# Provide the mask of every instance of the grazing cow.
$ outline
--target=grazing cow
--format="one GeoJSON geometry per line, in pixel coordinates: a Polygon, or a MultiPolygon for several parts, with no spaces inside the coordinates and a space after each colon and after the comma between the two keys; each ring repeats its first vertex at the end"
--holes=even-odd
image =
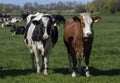
{"type": "Polygon", "coordinates": [[[3,21],[1,25],[2,29],[4,27],[11,27],[12,25],[10,21],[3,21]]]}
{"type": "Polygon", "coordinates": [[[11,23],[22,22],[22,18],[19,18],[15,17],[10,20],[11,23]]]}
{"type": "Polygon", "coordinates": [[[47,72],[48,66],[48,61],[49,55],[52,49],[57,41],[58,37],[58,33],[57,26],[55,26],[52,18],[49,14],[43,14],[42,13],[38,14],[35,18],[34,16],[34,19],[30,20],[26,27],[26,29],[24,37],[25,42],[27,45],[29,49],[30,47],[30,51],[32,62],[32,69],[35,69],[34,62],[34,56],[35,56],[37,67],[37,73],[40,73],[41,68],[43,67],[44,69],[44,74],[46,75],[49,73],[47,72]],[[40,68],[40,58],[42,55],[42,64],[40,68]]]}
{"type": "Polygon", "coordinates": [[[13,35],[23,35],[25,32],[25,27],[23,26],[19,26],[13,25],[13,26],[10,31],[11,32],[13,32],[12,36],[13,35]]]}
{"type": "Polygon", "coordinates": [[[26,19],[29,14],[30,13],[22,13],[21,16],[22,19],[25,20],[26,20],[26,19]]]}
{"type": "Polygon", "coordinates": [[[64,24],[63,25],[63,28],[65,24],[65,20],[64,16],[57,14],[58,15],[54,14],[52,16],[56,21],[56,22],[60,27],[60,23],[64,24]]]}
{"type": "Polygon", "coordinates": [[[81,13],[80,16],[75,16],[71,19],[69,19],[66,21],[64,34],[63,39],[64,37],[64,42],[67,48],[68,56],[69,64],[70,68],[69,69],[72,73],[72,77],[76,77],[76,70],[75,70],[77,63],[76,54],[78,55],[78,59],[79,63],[78,68],[79,73],[81,71],[80,64],[82,62],[80,62],[83,56],[85,58],[85,62],[86,66],[85,71],[87,77],[91,76],[90,75],[89,70],[89,59],[92,47],[93,40],[94,36],[92,27],[93,23],[94,22],[95,22],[99,21],[100,17],[96,17],[92,18],[90,13],[81,13]],[[71,62],[73,63],[73,67],[72,68],[71,62]]]}

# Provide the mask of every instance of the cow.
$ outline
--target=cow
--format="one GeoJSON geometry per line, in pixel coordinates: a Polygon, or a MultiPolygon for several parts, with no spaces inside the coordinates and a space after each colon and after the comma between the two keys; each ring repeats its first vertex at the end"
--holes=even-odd
{"type": "Polygon", "coordinates": [[[30,13],[22,13],[21,16],[22,19],[25,20],[26,20],[26,19],[29,14],[30,13]]]}
{"type": "Polygon", "coordinates": [[[53,14],[52,16],[55,20],[58,25],[60,26],[60,23],[62,23],[64,28],[65,24],[65,19],[63,15],[57,14],[53,14]]]}
{"type": "Polygon", "coordinates": [[[92,48],[93,38],[94,40],[94,34],[93,29],[92,27],[94,22],[98,22],[100,19],[100,17],[99,16],[95,17],[92,17],[90,13],[88,13],[84,12],[86,13],[81,13],[80,16],[75,16],[72,18],[67,20],[65,24],[65,28],[63,37],[65,45],[67,49],[68,55],[69,67],[69,71],[72,72],[72,77],[76,77],[76,72],[75,68],[76,70],[77,60],[76,55],[78,55],[78,60],[79,62],[78,67],[78,71],[81,72],[81,68],[80,66],[81,60],[84,56],[85,61],[85,65],[86,65],[85,69],[85,73],[88,78],[90,76],[89,67],[89,60],[92,48]],[[72,64],[73,62],[73,66],[72,64]]]}
{"type": "Polygon", "coordinates": [[[10,32],[14,33],[12,35],[12,36],[17,35],[23,35],[25,32],[25,26],[21,26],[13,25],[13,26],[10,30],[10,32]]]}
{"type": "Polygon", "coordinates": [[[52,49],[56,43],[58,39],[58,30],[56,25],[55,23],[57,22],[54,22],[52,16],[49,14],[47,14],[39,13],[37,16],[30,20],[26,27],[25,35],[24,36],[24,40],[27,46],[30,50],[30,52],[32,63],[32,67],[33,71],[35,68],[34,62],[34,58],[36,59],[37,69],[37,73],[40,73],[43,68],[44,70],[44,74],[47,75],[48,73],[48,62],[49,54],[51,53],[52,49]],[[40,64],[40,57],[42,57],[42,63],[40,67],[40,64]]]}
{"type": "Polygon", "coordinates": [[[18,22],[22,22],[22,18],[20,17],[21,18],[14,17],[13,19],[12,17],[10,21],[12,24],[18,22]]]}
{"type": "Polygon", "coordinates": [[[3,21],[1,25],[2,29],[4,27],[11,27],[12,25],[13,24],[9,21],[3,21]]]}

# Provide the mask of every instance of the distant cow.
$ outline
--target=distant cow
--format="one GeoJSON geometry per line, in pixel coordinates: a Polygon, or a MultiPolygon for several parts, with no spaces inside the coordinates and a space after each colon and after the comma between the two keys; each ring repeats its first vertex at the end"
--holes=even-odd
{"type": "Polygon", "coordinates": [[[4,27],[11,27],[12,25],[13,24],[9,21],[3,21],[1,25],[2,29],[4,27]]]}
{"type": "Polygon", "coordinates": [[[29,47],[32,61],[32,69],[35,69],[34,60],[34,56],[35,56],[37,67],[37,73],[40,73],[40,70],[42,66],[44,69],[44,73],[45,75],[49,73],[47,72],[48,66],[48,62],[49,54],[50,54],[52,49],[57,41],[58,37],[58,35],[57,26],[54,26],[54,22],[51,16],[52,15],[40,13],[38,15],[37,14],[35,18],[34,16],[34,19],[29,20],[29,23],[27,24],[25,33],[24,38],[25,42],[27,45],[29,47]],[[42,65],[40,68],[40,57],[42,57],[42,65]]]}
{"type": "Polygon", "coordinates": [[[10,31],[10,32],[14,33],[11,35],[23,35],[25,32],[25,28],[26,27],[22,26],[13,25],[13,26],[10,31]]]}
{"type": "Polygon", "coordinates": [[[64,27],[65,23],[65,19],[63,15],[55,14],[52,15],[58,25],[60,26],[60,23],[62,23],[64,27]]]}
{"type": "Polygon", "coordinates": [[[93,27],[92,29],[93,22],[95,22],[99,21],[100,17],[96,17],[92,18],[90,13],[84,13],[80,14],[80,16],[76,16],[71,19],[67,20],[65,26],[64,36],[63,39],[64,37],[64,42],[67,48],[68,56],[69,64],[70,68],[69,69],[72,73],[72,77],[76,77],[76,69],[75,71],[77,63],[76,54],[78,55],[79,63],[78,67],[79,73],[81,70],[80,65],[82,57],[86,58],[85,59],[85,63],[86,65],[85,72],[87,77],[90,76],[89,69],[89,58],[91,53],[93,40],[94,38],[93,27]],[[72,68],[72,64],[73,62],[73,66],[72,68]]]}
{"type": "Polygon", "coordinates": [[[22,13],[21,16],[22,19],[25,20],[26,20],[26,19],[29,14],[30,13],[22,13]]]}

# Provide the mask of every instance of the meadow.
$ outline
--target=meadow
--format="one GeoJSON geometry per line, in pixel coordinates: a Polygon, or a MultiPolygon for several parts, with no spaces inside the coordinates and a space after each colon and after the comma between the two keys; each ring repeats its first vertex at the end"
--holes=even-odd
{"type": "MultiPolygon", "coordinates": [[[[100,15],[102,18],[100,22],[96,23],[95,22],[93,27],[94,31],[94,38],[93,47],[90,59],[90,68],[91,76],[87,78],[84,73],[79,74],[78,72],[76,78],[72,78],[71,75],[72,74],[68,72],[68,64],[67,53],[66,48],[63,41],[63,34],[64,30],[62,26],[59,30],[59,38],[57,43],[53,49],[49,59],[49,72],[48,70],[49,75],[44,75],[42,71],[40,74],[35,73],[37,72],[36,71],[32,71],[31,68],[31,62],[29,54],[29,50],[26,46],[24,42],[24,38],[22,35],[18,35],[12,36],[11,31],[10,33],[10,28],[7,27],[3,28],[0,27],[0,83],[119,83],[120,77],[120,15],[100,15]]],[[[82,67],[84,67],[84,58],[82,61],[82,67]]],[[[21,23],[21,25],[24,25],[26,23],[21,23]]],[[[66,17],[69,18],[71,17],[66,17]]]]}

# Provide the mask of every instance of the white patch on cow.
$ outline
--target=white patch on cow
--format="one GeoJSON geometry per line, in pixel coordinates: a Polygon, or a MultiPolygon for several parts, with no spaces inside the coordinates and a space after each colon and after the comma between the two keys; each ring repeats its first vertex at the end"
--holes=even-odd
{"type": "Polygon", "coordinates": [[[48,39],[49,36],[47,32],[47,24],[49,20],[49,18],[47,17],[42,17],[42,21],[45,28],[45,33],[44,31],[43,37],[44,39],[48,39]]]}
{"type": "Polygon", "coordinates": [[[11,19],[11,23],[16,23],[17,21],[17,17],[15,17],[11,19]]]}
{"type": "Polygon", "coordinates": [[[84,18],[83,19],[85,26],[83,29],[84,38],[85,37],[87,37],[92,34],[92,29],[91,25],[93,21],[91,17],[91,14],[89,13],[83,13],[80,15],[84,18]]]}
{"type": "Polygon", "coordinates": [[[28,16],[27,17],[27,25],[30,21],[32,16],[37,16],[32,20],[36,20],[37,21],[41,19],[41,17],[45,14],[37,12],[36,14],[31,14],[28,16]]]}

